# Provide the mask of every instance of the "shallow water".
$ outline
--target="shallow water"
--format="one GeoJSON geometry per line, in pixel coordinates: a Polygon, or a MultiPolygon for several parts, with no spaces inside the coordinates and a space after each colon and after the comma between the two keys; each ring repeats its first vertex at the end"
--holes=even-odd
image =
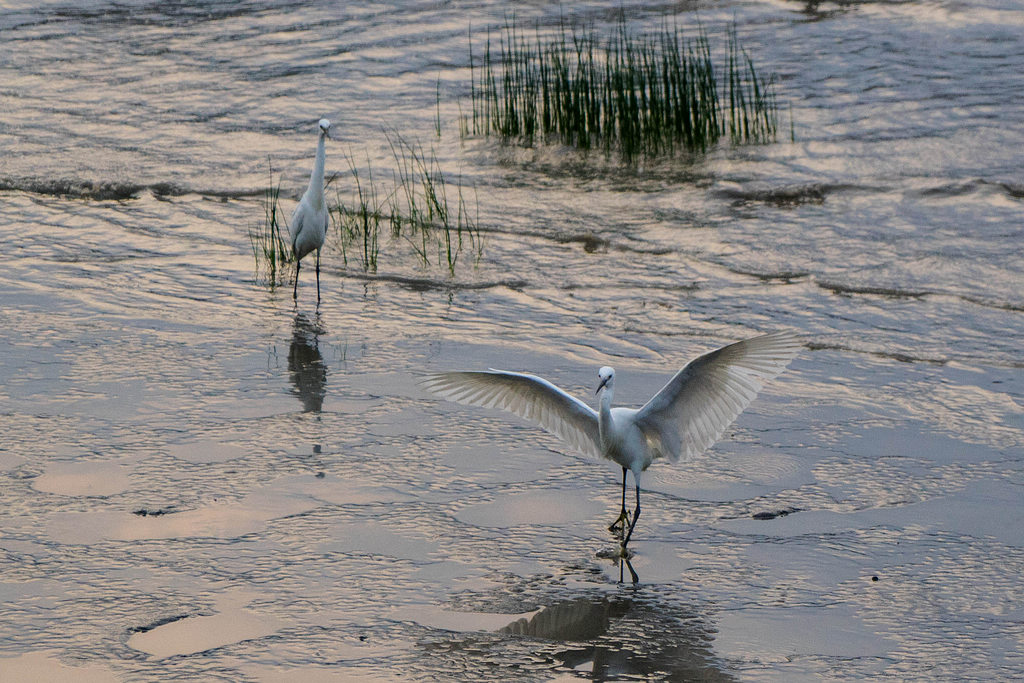
{"type": "MultiPolygon", "coordinates": [[[[399,3],[340,9],[332,3],[13,3],[0,6],[3,117],[0,126],[0,341],[0,678],[100,680],[571,679],[1009,679],[1024,676],[1024,205],[1024,5],[950,2],[683,5],[679,21],[720,32],[732,17],[755,60],[774,69],[797,139],[626,169],[559,149],[512,151],[458,137],[458,98],[468,96],[467,31],[501,26],[502,4],[399,3]],[[644,513],[632,544],[639,585],[618,584],[622,567],[600,557],[615,545],[605,529],[618,507],[618,471],[563,452],[557,441],[518,419],[441,402],[417,389],[415,374],[433,369],[498,367],[529,370],[590,398],[599,365],[616,366],[622,404],[641,404],[680,364],[717,345],[776,328],[798,331],[808,347],[706,455],[682,466],[655,464],[644,479],[644,513]],[[247,231],[262,218],[268,159],[281,174],[285,212],[305,186],[320,116],[336,121],[327,171],[346,171],[343,152],[388,167],[387,127],[433,146],[445,171],[475,189],[485,246],[478,263],[422,266],[404,244],[385,244],[376,276],[325,251],[319,311],[308,268],[298,298],[255,282],[247,231]],[[433,137],[438,82],[443,136],[433,137]]],[[[656,27],[672,4],[624,3],[637,27],[656,27]]],[[[615,3],[573,7],[599,27],[613,26],[615,3]]],[[[524,19],[557,23],[558,5],[521,7],[524,19]]]]}

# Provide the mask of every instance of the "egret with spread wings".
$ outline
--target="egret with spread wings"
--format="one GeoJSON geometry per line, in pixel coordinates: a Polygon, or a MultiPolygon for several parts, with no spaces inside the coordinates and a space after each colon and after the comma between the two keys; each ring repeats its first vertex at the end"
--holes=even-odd
{"type": "Polygon", "coordinates": [[[755,397],[765,382],[777,376],[793,359],[802,345],[793,333],[779,332],[736,342],[700,356],[683,367],[655,396],[639,409],[611,407],[616,374],[610,366],[598,370],[600,405],[597,411],[542,378],[533,375],[499,370],[437,373],[426,376],[420,382],[424,388],[440,396],[462,404],[506,410],[531,421],[564,440],[569,446],[585,455],[609,459],[621,467],[623,475],[621,512],[609,529],[622,531],[621,551],[624,556],[640,513],[640,476],[654,460],[663,457],[672,462],[696,456],[712,445],[755,397]],[[625,507],[627,470],[633,474],[637,501],[631,516],[625,507]]]}

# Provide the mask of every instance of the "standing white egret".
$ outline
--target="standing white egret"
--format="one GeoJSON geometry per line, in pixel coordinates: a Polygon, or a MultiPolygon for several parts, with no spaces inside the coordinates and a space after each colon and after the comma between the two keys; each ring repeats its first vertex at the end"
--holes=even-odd
{"type": "Polygon", "coordinates": [[[296,262],[295,284],[293,290],[293,299],[297,299],[297,286],[301,259],[316,249],[316,270],[318,303],[320,299],[319,269],[320,265],[320,252],[325,240],[328,223],[328,213],[324,196],[325,139],[330,137],[329,132],[331,124],[328,119],[320,119],[319,124],[319,136],[314,164],[309,185],[292,214],[289,226],[289,231],[296,262]]]}
{"type": "Polygon", "coordinates": [[[599,412],[542,378],[529,374],[501,371],[447,372],[428,375],[419,382],[424,388],[450,400],[464,404],[506,410],[530,420],[566,441],[572,448],[586,455],[606,458],[621,466],[623,474],[621,515],[609,529],[622,528],[621,552],[623,556],[640,514],[640,475],[656,458],[665,457],[672,461],[693,457],[710,447],[755,397],[766,381],[778,375],[791,361],[802,346],[795,334],[780,332],[736,342],[700,356],[683,367],[655,396],[639,409],[611,407],[616,372],[610,367],[600,367],[597,393],[601,394],[599,412]],[[633,473],[636,489],[636,505],[631,520],[625,506],[627,469],[633,473]]]}

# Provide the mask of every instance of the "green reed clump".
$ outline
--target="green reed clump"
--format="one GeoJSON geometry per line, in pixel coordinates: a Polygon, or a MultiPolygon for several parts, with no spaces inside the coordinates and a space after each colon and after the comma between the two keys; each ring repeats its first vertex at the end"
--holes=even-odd
{"type": "Polygon", "coordinates": [[[367,160],[367,183],[360,182],[359,173],[351,159],[349,165],[356,191],[348,203],[340,199],[332,214],[340,235],[340,241],[347,265],[349,253],[357,254],[364,270],[377,271],[382,226],[389,227],[391,239],[409,245],[422,265],[434,263],[445,266],[451,275],[455,274],[456,265],[464,253],[474,253],[479,257],[482,247],[478,223],[468,211],[461,182],[456,182],[451,199],[448,181],[443,174],[433,149],[428,152],[420,145],[395,134],[387,136],[395,164],[390,185],[379,185],[374,181],[372,170],[367,160]]]}
{"type": "Polygon", "coordinates": [[[729,115],[729,135],[733,144],[763,143],[771,142],[776,138],[778,122],[778,110],[777,101],[771,81],[758,76],[752,60],[747,52],[740,46],[734,26],[728,36],[727,58],[729,115]]]}
{"type": "Polygon", "coordinates": [[[287,282],[294,264],[294,253],[282,234],[279,215],[283,215],[279,206],[280,178],[275,186],[273,170],[270,168],[270,185],[265,191],[263,199],[265,214],[264,220],[256,226],[249,228],[248,234],[255,262],[257,280],[262,279],[272,287],[287,282]]]}
{"type": "Polygon", "coordinates": [[[739,46],[734,27],[729,33],[723,79],[719,78],[705,31],[687,40],[676,25],[665,24],[657,35],[634,36],[622,19],[612,37],[601,39],[593,28],[566,27],[564,21],[556,35],[542,35],[538,26],[530,38],[514,19],[505,23],[494,51],[489,31],[479,67],[475,62],[471,35],[470,48],[472,127],[473,135],[497,135],[504,141],[528,145],[552,141],[582,149],[617,151],[626,160],[672,154],[679,150],[703,152],[727,135],[734,144],[761,143],[775,139],[777,124],[777,105],[771,80],[759,75],[749,55],[739,46]]]}
{"type": "Polygon", "coordinates": [[[367,183],[365,190],[351,154],[346,157],[355,188],[354,200],[350,204],[346,204],[337,192],[338,204],[330,213],[332,220],[341,237],[340,241],[344,262],[347,267],[349,252],[354,248],[354,254],[359,256],[364,270],[375,272],[377,267],[380,225],[383,217],[382,204],[378,199],[377,189],[373,182],[372,169],[367,159],[367,183]]]}

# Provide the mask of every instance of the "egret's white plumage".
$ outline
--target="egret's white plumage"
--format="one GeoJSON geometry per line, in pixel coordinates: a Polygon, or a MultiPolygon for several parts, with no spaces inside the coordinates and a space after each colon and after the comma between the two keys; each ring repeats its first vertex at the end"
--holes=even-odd
{"type": "Polygon", "coordinates": [[[750,403],[766,381],[778,375],[796,355],[802,345],[793,333],[779,332],[740,341],[702,355],[684,366],[658,393],[639,409],[611,407],[615,378],[614,369],[603,366],[599,372],[600,407],[596,411],[544,379],[533,375],[496,370],[469,372],[447,372],[428,375],[420,381],[423,388],[457,403],[506,410],[529,420],[563,439],[574,449],[586,455],[612,460],[623,469],[623,509],[614,527],[629,519],[625,509],[626,470],[632,471],[636,485],[637,504],[627,532],[623,523],[623,551],[639,516],[639,483],[641,473],[657,458],[664,457],[673,462],[698,455],[712,445],[750,403]]]}
{"type": "Polygon", "coordinates": [[[318,302],[320,298],[319,273],[320,251],[325,240],[328,223],[328,213],[324,196],[325,139],[330,137],[329,132],[331,124],[328,119],[320,119],[319,124],[319,135],[314,165],[309,185],[292,214],[288,228],[296,261],[295,285],[293,291],[293,298],[297,298],[297,287],[299,270],[301,259],[312,251],[316,250],[316,273],[318,302]]]}

